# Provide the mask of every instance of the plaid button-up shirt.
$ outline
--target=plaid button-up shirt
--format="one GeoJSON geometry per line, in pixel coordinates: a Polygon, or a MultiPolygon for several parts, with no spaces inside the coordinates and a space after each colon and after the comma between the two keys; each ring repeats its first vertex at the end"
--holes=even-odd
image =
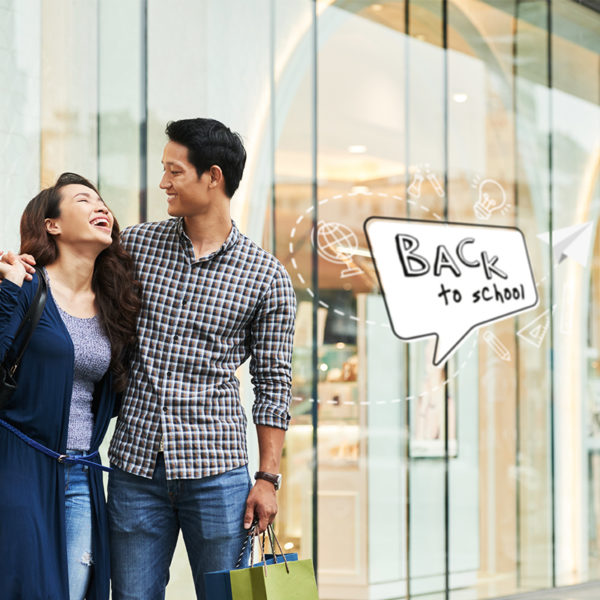
{"type": "Polygon", "coordinates": [[[250,357],[250,369],[255,397],[252,411],[255,424],[287,429],[291,396],[291,366],[296,300],[289,276],[279,261],[239,232],[235,224],[221,248],[208,256],[196,260],[191,242],[183,229],[183,219],[170,219],[156,223],[146,223],[125,229],[122,238],[124,247],[134,257],[137,277],[143,285],[143,301],[138,323],[138,344],[132,361],[130,377],[109,451],[110,462],[129,473],[151,478],[162,439],[168,478],[199,478],[222,473],[247,464],[246,430],[247,420],[240,399],[236,369],[250,357]]]}

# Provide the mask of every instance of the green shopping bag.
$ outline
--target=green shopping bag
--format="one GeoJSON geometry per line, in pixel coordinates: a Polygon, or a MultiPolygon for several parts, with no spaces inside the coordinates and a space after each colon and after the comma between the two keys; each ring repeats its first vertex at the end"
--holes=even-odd
{"type": "Polygon", "coordinates": [[[253,567],[231,571],[230,576],[232,595],[232,600],[318,600],[318,596],[312,559],[306,559],[298,561],[253,567]]]}
{"type": "MultiPolygon", "coordinates": [[[[312,560],[308,559],[296,561],[287,561],[271,525],[269,525],[268,534],[275,560],[275,564],[266,564],[264,550],[264,535],[260,546],[262,561],[261,565],[230,571],[231,594],[232,600],[318,600],[318,596],[312,560]],[[274,542],[279,546],[280,555],[276,554],[274,542]]],[[[250,564],[254,564],[253,555],[250,564]]]]}

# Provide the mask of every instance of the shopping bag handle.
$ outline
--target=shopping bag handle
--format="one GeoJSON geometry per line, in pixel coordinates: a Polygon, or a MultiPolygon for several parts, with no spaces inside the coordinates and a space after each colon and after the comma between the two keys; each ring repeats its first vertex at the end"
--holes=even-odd
{"type": "MultiPolygon", "coordinates": [[[[236,569],[240,567],[248,542],[251,541],[251,557],[250,566],[254,566],[254,554],[255,538],[258,539],[260,535],[257,531],[258,521],[254,520],[243,543],[239,558],[236,564],[236,569]]],[[[269,524],[266,531],[268,536],[275,562],[277,565],[277,550],[274,543],[276,543],[285,564],[286,571],[289,575],[289,568],[287,560],[280,543],[275,534],[272,524],[269,524]]],[[[267,576],[267,567],[264,550],[265,540],[265,532],[262,532],[262,538],[258,544],[262,561],[265,576],[267,576]]]]}
{"type": "MultiPolygon", "coordinates": [[[[258,525],[258,521],[256,519],[252,524],[244,541],[242,545],[241,551],[234,569],[239,569],[247,546],[250,540],[254,541],[254,533],[258,525]]],[[[251,551],[253,553],[253,546],[251,551]]]]}
{"type": "MultiPolygon", "coordinates": [[[[270,524],[267,529],[267,532],[269,536],[270,545],[274,556],[275,562],[277,565],[277,553],[273,542],[275,541],[279,549],[279,551],[283,559],[286,566],[286,570],[289,574],[289,569],[285,555],[283,550],[278,539],[275,534],[272,524],[270,524]]],[[[263,543],[264,541],[264,533],[263,535],[263,543]]]]}

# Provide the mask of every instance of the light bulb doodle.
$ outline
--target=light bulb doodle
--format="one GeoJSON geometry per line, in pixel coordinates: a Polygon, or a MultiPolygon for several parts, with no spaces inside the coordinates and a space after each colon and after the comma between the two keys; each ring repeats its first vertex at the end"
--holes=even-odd
{"type": "Polygon", "coordinates": [[[352,258],[358,249],[359,245],[358,239],[356,235],[348,226],[338,223],[320,221],[317,225],[316,236],[313,228],[311,239],[313,245],[316,245],[318,254],[324,259],[335,264],[344,264],[346,267],[341,274],[342,279],[363,273],[363,270],[358,267],[352,262],[352,258]]]}
{"type": "Polygon", "coordinates": [[[502,186],[494,180],[490,179],[484,179],[479,185],[479,197],[474,206],[474,211],[477,218],[483,220],[488,220],[494,212],[501,211],[506,207],[506,194],[502,186]]]}

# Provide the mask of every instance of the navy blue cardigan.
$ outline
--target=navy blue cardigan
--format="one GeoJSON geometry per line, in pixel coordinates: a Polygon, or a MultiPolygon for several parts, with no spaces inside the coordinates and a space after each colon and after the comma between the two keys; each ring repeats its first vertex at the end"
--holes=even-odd
{"type": "MultiPolygon", "coordinates": [[[[0,427],[0,598],[36,600],[64,600],[68,598],[68,578],[66,554],[64,483],[64,465],[30,447],[5,428],[0,427]]],[[[18,387],[8,406],[0,412],[0,417],[45,446],[65,454],[74,368],[73,344],[50,294],[44,311],[17,373],[18,387]]],[[[93,522],[92,538],[93,570],[88,600],[108,600],[110,580],[107,519],[101,469],[89,468],[93,522]]],[[[32,282],[24,282],[22,289],[7,280],[0,283],[0,357],[4,356],[12,342],[19,324],[37,289],[37,274],[32,282]]],[[[105,434],[115,407],[115,396],[112,391],[111,378],[109,373],[96,387],[93,406],[95,420],[90,452],[97,450],[105,434]]]]}

